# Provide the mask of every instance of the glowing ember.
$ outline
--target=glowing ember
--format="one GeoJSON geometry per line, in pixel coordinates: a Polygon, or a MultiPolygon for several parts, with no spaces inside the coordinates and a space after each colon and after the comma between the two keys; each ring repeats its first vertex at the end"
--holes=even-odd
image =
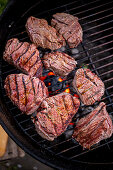
{"type": "Polygon", "coordinates": [[[68,88],[67,90],[66,88],[64,92],[69,93],[70,93],[70,89],[68,88]]]}
{"type": "Polygon", "coordinates": [[[40,77],[40,80],[44,81],[47,77],[47,75],[45,76],[40,77]]]}
{"type": "Polygon", "coordinates": [[[59,77],[58,81],[61,82],[64,80],[60,78],[59,77]]]}
{"type": "Polygon", "coordinates": [[[54,75],[56,75],[52,72],[49,72],[48,74],[49,76],[54,75]]]}
{"type": "Polygon", "coordinates": [[[69,122],[69,125],[73,125],[75,124],[71,122],[70,124],[69,122]]]}
{"type": "Polygon", "coordinates": [[[50,86],[51,84],[49,81],[48,85],[50,86]]]}
{"type": "Polygon", "coordinates": [[[76,94],[74,94],[74,97],[78,98],[80,97],[76,94]]]}
{"type": "Polygon", "coordinates": [[[66,85],[66,87],[69,87],[69,85],[66,85]]]}

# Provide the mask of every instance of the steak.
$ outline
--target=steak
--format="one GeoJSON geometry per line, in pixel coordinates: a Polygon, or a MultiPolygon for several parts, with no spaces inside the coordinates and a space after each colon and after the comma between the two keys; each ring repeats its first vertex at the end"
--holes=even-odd
{"type": "Polygon", "coordinates": [[[26,28],[31,41],[38,47],[47,48],[53,50],[57,49],[63,46],[65,46],[65,41],[63,37],[58,33],[57,33],[56,29],[48,25],[48,22],[44,19],[40,19],[30,16],[32,17],[29,17],[26,24],[26,28]]]}
{"type": "Polygon", "coordinates": [[[66,13],[57,13],[53,15],[53,20],[52,18],[51,24],[59,33],[60,34],[62,35],[67,42],[70,48],[74,48],[74,47],[78,46],[78,45],[82,40],[83,32],[81,27],[78,21],[78,18],[66,13]]]}
{"type": "Polygon", "coordinates": [[[38,120],[34,121],[36,129],[39,135],[48,140],[53,141],[54,139],[55,138],[63,133],[66,129],[73,117],[76,113],[78,110],[80,103],[78,99],[78,98],[73,97],[71,94],[66,93],[62,93],[48,98],[47,98],[42,102],[41,107],[41,111],[39,112],[37,112],[37,119],[38,120]]]}
{"type": "Polygon", "coordinates": [[[46,69],[50,69],[51,70],[57,75],[65,77],[66,76],[76,67],[77,61],[76,63],[75,59],[68,55],[64,53],[60,52],[56,51],[58,52],[55,52],[44,55],[43,60],[44,65],[46,69]]]}
{"type": "Polygon", "coordinates": [[[100,78],[89,70],[90,69],[85,69],[81,68],[76,71],[74,79],[72,85],[73,83],[73,86],[80,97],[81,101],[86,105],[90,105],[94,104],[97,100],[98,102],[104,94],[105,89],[104,84],[100,78]]]}
{"type": "Polygon", "coordinates": [[[22,74],[10,74],[12,75],[8,75],[5,80],[5,84],[4,87],[6,91],[6,93],[11,100],[20,110],[28,115],[33,113],[33,112],[37,110],[37,109],[40,105],[43,100],[47,97],[48,97],[48,90],[44,83],[44,82],[35,77],[30,78],[30,76],[22,74]]]}
{"type": "Polygon", "coordinates": [[[32,78],[33,76],[40,77],[42,74],[42,65],[39,55],[39,51],[37,50],[35,45],[34,44],[30,44],[27,42],[19,42],[19,40],[15,38],[8,40],[7,45],[6,43],[5,51],[3,55],[4,60],[11,64],[15,66],[26,74],[30,75],[32,78]]]}
{"type": "Polygon", "coordinates": [[[96,108],[89,114],[85,117],[79,120],[74,130],[73,138],[77,140],[81,146],[82,144],[83,148],[91,149],[90,148],[91,146],[99,142],[104,139],[111,137],[113,129],[112,128],[112,121],[106,109],[106,106],[104,102],[101,102],[97,108],[96,108]]]}

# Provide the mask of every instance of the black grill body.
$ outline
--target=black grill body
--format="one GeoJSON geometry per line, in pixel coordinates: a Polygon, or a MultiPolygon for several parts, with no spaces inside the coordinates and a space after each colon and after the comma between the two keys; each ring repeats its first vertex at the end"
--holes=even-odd
{"type": "MultiPolygon", "coordinates": [[[[71,50],[67,47],[59,50],[65,52],[75,58],[78,63],[77,68],[83,67],[86,63],[88,67],[99,76],[105,84],[106,89],[105,94],[102,99],[107,105],[107,109],[112,119],[113,111],[113,11],[113,0],[106,1],[98,0],[71,0],[73,1],[65,0],[57,0],[53,2],[49,0],[44,1],[44,0],[39,1],[35,0],[30,1],[24,0],[14,0],[10,1],[0,19],[0,103],[1,107],[0,118],[1,122],[0,122],[6,131],[13,140],[28,153],[35,158],[48,165],[58,169],[94,169],[97,167],[101,169],[107,169],[112,166],[113,162],[113,158],[111,156],[113,153],[113,135],[111,138],[102,141],[98,144],[91,148],[91,150],[83,150],[81,146],[75,141],[71,138],[69,134],[72,129],[71,125],[67,128],[66,132],[52,142],[43,139],[36,133],[35,128],[31,120],[30,116],[23,115],[12,103],[6,95],[4,88],[4,81],[7,75],[13,73],[17,73],[21,72],[14,67],[5,62],[2,58],[5,45],[6,41],[11,38],[16,37],[23,41],[30,41],[25,29],[25,24],[28,17],[32,15],[33,16],[47,19],[50,24],[50,22],[53,14],[59,12],[66,12],[74,15],[78,17],[81,25],[83,29],[83,42],[76,48],[71,50]]],[[[65,90],[68,84],[72,94],[73,94],[73,90],[71,84],[76,68],[68,77],[68,79],[62,82],[58,82],[58,77],[54,76],[49,76],[44,80],[50,91],[50,94],[56,94],[61,92],[65,90]],[[51,86],[48,86],[48,82],[51,82],[51,86]]],[[[73,121],[79,119],[87,114],[94,107],[99,103],[95,103],[94,106],[88,107],[81,105],[81,106],[73,121]]],[[[50,51],[39,48],[40,52],[40,56],[50,51]]],[[[47,75],[49,71],[44,69],[43,76],[47,75]]]]}

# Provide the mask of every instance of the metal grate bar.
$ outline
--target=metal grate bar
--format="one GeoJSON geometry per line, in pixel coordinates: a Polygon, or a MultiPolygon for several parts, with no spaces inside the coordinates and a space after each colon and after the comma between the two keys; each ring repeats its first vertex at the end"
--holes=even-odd
{"type": "MultiPolygon", "coordinates": [[[[102,40],[109,37],[113,35],[113,34],[108,34],[110,35],[102,36],[99,38],[97,38],[89,42],[84,43],[87,44],[93,43],[97,41],[102,40]]],[[[85,42],[85,41],[84,40],[84,42],[85,42]]]]}
{"type": "MultiPolygon", "coordinates": [[[[93,60],[93,65],[94,64],[98,63],[104,60],[109,59],[112,57],[113,57],[113,55],[109,55],[109,56],[101,58],[101,59],[94,61],[93,60]]],[[[90,65],[92,64],[92,63],[87,64],[90,65]]],[[[103,72],[103,74],[104,74],[104,73],[103,72]]]]}
{"type": "Polygon", "coordinates": [[[113,73],[113,70],[112,70],[105,72],[99,75],[101,76],[101,77],[110,73],[113,73]]]}
{"type": "Polygon", "coordinates": [[[87,37],[91,37],[95,35],[97,35],[101,33],[105,33],[103,32],[111,30],[113,29],[112,27],[109,27],[107,28],[103,30],[103,29],[99,31],[93,32],[95,33],[87,34],[87,37]]]}
{"type": "Polygon", "coordinates": [[[94,13],[90,15],[84,16],[86,17],[82,17],[81,16],[80,21],[85,19],[88,18],[92,17],[93,15],[93,17],[99,14],[103,13],[112,9],[113,9],[113,7],[103,10],[99,10],[101,11],[94,13]]]}
{"type": "MultiPolygon", "coordinates": [[[[99,21],[108,17],[113,16],[113,14],[109,14],[109,15],[104,16],[100,18],[87,22],[83,24],[82,25],[82,26],[90,24],[94,22],[95,22],[99,21]]],[[[113,9],[113,8],[112,7],[112,9],[113,9]]]]}
{"type": "Polygon", "coordinates": [[[101,47],[105,45],[107,45],[113,42],[113,40],[105,43],[103,43],[94,47],[88,49],[89,52],[91,50],[94,49],[101,47]]]}
{"type": "Polygon", "coordinates": [[[113,76],[112,78],[107,79],[103,81],[105,83],[109,81],[113,80],[113,76]]]}
{"type": "Polygon", "coordinates": [[[110,63],[103,65],[92,70],[93,71],[99,70],[103,68],[107,67],[113,64],[113,62],[110,62],[110,63]]]}
{"type": "MultiPolygon", "coordinates": [[[[80,12],[73,14],[76,15],[85,13],[87,16],[87,12],[91,11],[95,9],[99,9],[97,8],[105,6],[112,3],[113,3],[112,1],[110,2],[108,2],[101,5],[97,5],[96,7],[93,7],[80,12]]],[[[69,12],[75,9],[76,8],[71,8],[71,9],[67,11],[69,12]]],[[[90,15],[90,17],[91,17],[91,16],[90,15]]]]}
{"type": "MultiPolygon", "coordinates": [[[[89,152],[89,150],[86,150],[82,152],[69,158],[69,160],[71,160],[84,154],[89,152]]],[[[107,141],[109,142],[105,143],[99,145],[95,148],[90,149],[90,151],[94,151],[92,150],[97,149],[106,145],[112,142],[113,142],[113,140],[110,140],[112,141],[107,141]]]]}
{"type": "Polygon", "coordinates": [[[97,28],[102,26],[105,25],[106,25],[113,22],[113,20],[110,20],[110,21],[100,24],[97,25],[89,28],[83,31],[84,32],[89,31],[96,28],[97,30],[97,28]]]}

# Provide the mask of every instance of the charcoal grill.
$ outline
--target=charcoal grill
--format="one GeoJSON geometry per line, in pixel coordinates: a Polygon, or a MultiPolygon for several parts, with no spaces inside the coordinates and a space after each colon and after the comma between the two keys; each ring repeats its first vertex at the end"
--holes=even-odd
{"type": "MultiPolygon", "coordinates": [[[[34,0],[30,1],[24,0],[11,0],[8,4],[2,15],[0,19],[0,103],[1,107],[0,118],[0,122],[5,130],[14,141],[23,149],[32,156],[43,163],[55,168],[62,169],[94,169],[97,167],[104,169],[106,169],[113,164],[113,157],[110,156],[113,152],[113,135],[111,138],[102,141],[89,150],[83,150],[81,146],[75,141],[71,137],[67,137],[69,132],[72,129],[71,124],[65,133],[56,139],[52,142],[42,139],[36,132],[33,124],[29,116],[21,114],[19,110],[12,103],[6,95],[4,88],[4,80],[8,74],[15,73],[19,73],[19,70],[5,62],[2,58],[3,53],[6,41],[11,38],[16,37],[23,41],[30,41],[27,34],[25,30],[25,24],[28,17],[32,15],[36,17],[43,18],[47,19],[50,22],[52,15],[57,12],[66,12],[74,15],[78,17],[81,25],[83,29],[83,41],[77,48],[73,49],[69,49],[69,47],[63,48],[59,50],[65,52],[75,58],[78,63],[77,68],[82,67],[87,66],[101,78],[105,84],[106,89],[105,94],[102,99],[107,105],[107,109],[112,119],[113,113],[113,0],[94,0],[59,0],[52,2],[49,0],[34,0]]],[[[59,93],[69,88],[72,94],[73,90],[71,86],[71,83],[75,70],[69,75],[67,80],[59,81],[59,77],[55,77],[54,75],[48,75],[49,70],[44,70],[43,77],[46,77],[45,82],[49,89],[51,95],[59,93]]],[[[86,107],[82,104],[74,120],[76,120],[86,114],[85,110],[91,110],[92,108],[86,107]]],[[[44,53],[51,52],[48,50],[44,50],[40,48],[40,56],[42,57],[44,53]]]]}

